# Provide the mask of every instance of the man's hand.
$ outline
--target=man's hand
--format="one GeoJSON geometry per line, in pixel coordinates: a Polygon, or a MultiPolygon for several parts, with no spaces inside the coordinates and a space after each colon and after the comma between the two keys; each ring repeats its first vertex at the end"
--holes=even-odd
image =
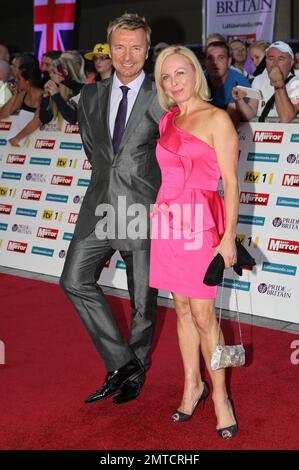
{"type": "Polygon", "coordinates": [[[284,78],[283,74],[279,68],[278,66],[274,65],[270,71],[269,70],[268,75],[272,85],[277,85],[279,86],[284,84],[284,78]]]}
{"type": "Polygon", "coordinates": [[[245,91],[240,89],[236,86],[232,88],[232,97],[237,101],[244,100],[242,99],[246,96],[246,92],[245,91]]]}

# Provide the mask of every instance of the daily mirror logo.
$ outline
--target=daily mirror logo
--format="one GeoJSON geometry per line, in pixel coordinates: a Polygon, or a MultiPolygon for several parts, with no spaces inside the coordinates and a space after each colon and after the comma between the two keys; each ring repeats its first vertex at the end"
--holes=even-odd
{"type": "Polygon", "coordinates": [[[36,235],[38,238],[42,238],[56,240],[59,232],[57,229],[48,228],[44,227],[39,227],[36,235]]]}
{"type": "Polygon", "coordinates": [[[91,166],[90,162],[86,159],[85,158],[82,169],[85,170],[91,170],[91,166]]]}
{"type": "Polygon", "coordinates": [[[244,204],[263,205],[265,206],[268,205],[269,198],[269,194],[264,193],[246,192],[241,192],[240,195],[240,203],[244,204]]]}
{"type": "Polygon", "coordinates": [[[294,187],[299,187],[299,175],[297,174],[284,174],[282,184],[283,186],[294,187]]]}
{"type": "Polygon", "coordinates": [[[32,200],[39,201],[41,197],[42,191],[36,190],[24,189],[22,192],[21,199],[32,200]]]}
{"type": "Polygon", "coordinates": [[[253,142],[270,143],[281,143],[283,138],[284,132],[280,131],[255,131],[253,138],[253,142]]]}
{"type": "Polygon", "coordinates": [[[26,155],[10,154],[8,154],[7,158],[6,163],[11,164],[24,164],[24,163],[26,159],[26,155]]]}
{"type": "Polygon", "coordinates": [[[282,239],[270,238],[269,240],[268,247],[268,251],[272,251],[281,253],[294,254],[298,254],[299,252],[299,242],[297,241],[288,240],[282,239]]]}
{"type": "Polygon", "coordinates": [[[56,140],[41,139],[37,139],[35,144],[35,148],[40,149],[46,149],[50,150],[54,148],[56,140]]]}
{"type": "Polygon", "coordinates": [[[7,247],[7,251],[10,251],[20,253],[26,253],[26,251],[28,244],[26,243],[15,241],[11,241],[11,239],[8,243],[7,247]]]}
{"type": "Polygon", "coordinates": [[[0,132],[1,130],[4,131],[9,131],[11,127],[12,123],[13,122],[5,121],[0,121],[0,132]]]}
{"type": "Polygon", "coordinates": [[[68,123],[65,128],[65,133],[68,134],[79,134],[80,130],[79,129],[79,125],[77,124],[72,124],[68,123]]]}
{"type": "Polygon", "coordinates": [[[0,204],[0,214],[8,215],[10,214],[12,209],[12,205],[0,204]]]}
{"type": "Polygon", "coordinates": [[[71,186],[73,178],[72,176],[60,175],[53,175],[51,180],[51,184],[54,185],[60,185],[67,186],[71,186]]]}
{"type": "Polygon", "coordinates": [[[71,212],[69,216],[68,223],[75,224],[76,224],[78,216],[78,213],[75,213],[71,212]]]}

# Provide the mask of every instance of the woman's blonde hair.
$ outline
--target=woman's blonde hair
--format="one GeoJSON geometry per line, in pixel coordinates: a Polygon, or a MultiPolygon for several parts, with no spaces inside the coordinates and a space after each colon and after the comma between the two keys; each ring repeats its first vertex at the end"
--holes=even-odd
{"type": "Polygon", "coordinates": [[[161,73],[162,65],[165,59],[171,55],[178,54],[186,57],[195,70],[196,80],[194,89],[196,96],[205,101],[210,101],[210,93],[207,82],[205,77],[201,66],[197,58],[193,52],[186,47],[179,45],[174,45],[166,48],[160,52],[157,58],[155,66],[155,80],[157,88],[158,98],[161,107],[165,110],[169,110],[175,103],[171,98],[166,95],[162,86],[161,73]]]}
{"type": "Polygon", "coordinates": [[[77,50],[67,50],[62,53],[60,57],[61,59],[65,59],[66,61],[70,61],[71,63],[68,68],[72,68],[73,79],[79,82],[84,83],[86,79],[85,68],[85,64],[84,59],[81,55],[77,50]]]}
{"type": "Polygon", "coordinates": [[[269,42],[265,40],[260,40],[255,42],[251,44],[250,43],[249,50],[250,51],[254,48],[258,48],[264,50],[264,53],[269,46],[270,46],[270,42],[269,42]]]}

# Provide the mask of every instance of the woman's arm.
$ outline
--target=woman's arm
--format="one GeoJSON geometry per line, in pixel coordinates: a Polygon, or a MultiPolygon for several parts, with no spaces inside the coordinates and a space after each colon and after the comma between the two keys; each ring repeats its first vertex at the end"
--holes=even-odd
{"type": "Polygon", "coordinates": [[[258,107],[258,100],[251,98],[246,102],[243,98],[247,95],[246,94],[243,90],[238,89],[238,87],[234,87],[232,90],[232,95],[235,101],[236,110],[240,113],[244,120],[248,121],[255,117],[257,115],[258,107]]]}
{"type": "Polygon", "coordinates": [[[53,114],[51,109],[49,108],[50,100],[50,96],[43,96],[41,100],[41,103],[39,113],[39,118],[41,122],[41,123],[46,124],[50,122],[53,118],[53,114]]]}
{"type": "Polygon", "coordinates": [[[72,90],[74,96],[80,93],[81,90],[84,85],[84,83],[81,83],[71,79],[66,78],[62,83],[63,84],[68,88],[72,90]]]}
{"type": "Polygon", "coordinates": [[[21,107],[22,102],[25,94],[25,92],[21,92],[16,95],[12,96],[7,102],[7,103],[0,108],[0,119],[3,119],[8,117],[21,107]]]}
{"type": "Polygon", "coordinates": [[[11,139],[10,140],[11,145],[18,145],[20,141],[39,128],[39,127],[41,123],[39,117],[39,109],[38,107],[36,111],[34,114],[33,118],[16,136],[11,139]]]}
{"type": "Polygon", "coordinates": [[[76,123],[78,119],[77,114],[77,110],[74,103],[74,106],[73,106],[64,100],[60,94],[61,93],[57,93],[53,95],[52,94],[52,98],[55,102],[59,111],[65,120],[70,123],[74,124],[76,123]]]}
{"type": "Polygon", "coordinates": [[[238,173],[239,142],[237,133],[229,116],[223,110],[216,110],[213,122],[213,145],[215,149],[218,163],[222,179],[224,192],[225,218],[225,231],[220,243],[216,250],[221,253],[225,261],[225,266],[228,267],[232,266],[236,260],[236,252],[235,241],[238,218],[239,196],[238,173]]]}

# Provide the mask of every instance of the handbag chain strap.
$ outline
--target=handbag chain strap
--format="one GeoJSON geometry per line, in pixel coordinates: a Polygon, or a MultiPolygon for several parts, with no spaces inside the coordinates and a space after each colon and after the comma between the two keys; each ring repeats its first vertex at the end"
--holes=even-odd
{"type": "MultiPolygon", "coordinates": [[[[238,299],[236,287],[236,281],[234,271],[233,273],[233,280],[234,284],[233,285],[235,294],[236,306],[237,317],[239,330],[240,341],[243,346],[243,340],[240,322],[238,299]]],[[[221,331],[220,327],[222,314],[223,296],[224,280],[224,274],[223,274],[221,286],[220,299],[219,315],[218,328],[218,339],[217,344],[220,344],[220,335],[221,331]]]]}

